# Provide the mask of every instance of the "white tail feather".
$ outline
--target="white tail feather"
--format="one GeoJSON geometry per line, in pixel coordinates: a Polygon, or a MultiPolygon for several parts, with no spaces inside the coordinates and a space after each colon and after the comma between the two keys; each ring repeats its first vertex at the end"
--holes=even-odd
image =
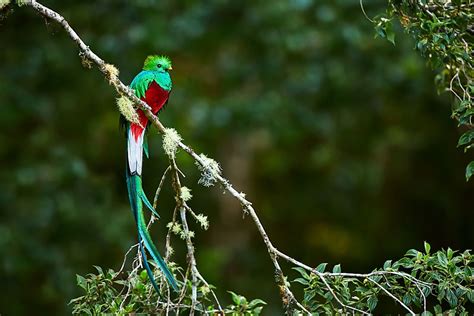
{"type": "Polygon", "coordinates": [[[130,172],[132,174],[137,173],[135,174],[141,175],[142,171],[143,149],[143,143],[144,133],[143,131],[136,141],[135,138],[132,134],[129,128],[128,137],[128,160],[130,172]]]}

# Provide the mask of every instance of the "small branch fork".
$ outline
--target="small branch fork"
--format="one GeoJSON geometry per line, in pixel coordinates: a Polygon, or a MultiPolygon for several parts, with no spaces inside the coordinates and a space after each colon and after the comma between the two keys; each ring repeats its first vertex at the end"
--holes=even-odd
{"type": "MultiPolygon", "coordinates": [[[[271,260],[275,269],[277,282],[280,288],[282,300],[286,308],[290,313],[292,304],[305,314],[310,314],[307,308],[297,301],[294,295],[290,290],[285,277],[280,266],[279,259],[285,260],[319,276],[328,290],[344,310],[349,310],[353,313],[369,314],[369,313],[345,304],[339,299],[329,284],[327,278],[338,276],[343,276],[361,278],[369,278],[376,275],[387,274],[396,274],[417,285],[429,286],[430,284],[424,283],[405,273],[401,272],[377,271],[367,274],[339,273],[321,273],[278,250],[272,243],[251,203],[231,185],[227,179],[218,174],[214,176],[223,188],[241,203],[244,212],[249,214],[257,228],[265,244],[271,260]]],[[[126,96],[141,110],[162,135],[166,131],[156,115],[151,112],[151,108],[144,102],[135,96],[134,91],[119,80],[118,73],[110,70],[112,66],[108,64],[91,50],[83,41],[69,24],[63,16],[34,0],[30,0],[25,3],[34,9],[42,15],[56,21],[62,26],[69,36],[79,47],[81,57],[85,58],[89,63],[94,63],[120,95],[126,96]]],[[[186,215],[187,206],[180,196],[181,186],[179,178],[179,170],[173,157],[166,172],[171,171],[173,179],[173,185],[176,195],[177,205],[173,219],[173,222],[176,218],[176,210],[179,211],[185,234],[188,254],[188,261],[191,272],[192,294],[192,305],[188,306],[180,303],[176,304],[169,302],[165,304],[171,304],[175,308],[190,308],[192,312],[196,309],[197,297],[197,285],[199,280],[208,286],[202,275],[198,271],[194,254],[194,247],[190,238],[186,215]]],[[[200,165],[206,167],[205,162],[193,149],[179,140],[176,145],[188,154],[200,165]]],[[[405,308],[411,315],[416,314],[387,290],[377,283],[375,284],[405,308]]],[[[216,312],[223,314],[222,309],[214,293],[212,292],[219,308],[216,312]]],[[[166,241],[169,247],[169,234],[166,241]]],[[[162,182],[157,191],[158,195],[162,182]]]]}
{"type": "MultiPolygon", "coordinates": [[[[182,196],[182,187],[179,175],[179,170],[176,164],[174,157],[170,158],[170,168],[172,175],[172,185],[175,192],[176,207],[179,211],[184,232],[184,235],[187,247],[187,259],[190,266],[191,274],[191,302],[190,315],[193,315],[197,304],[197,295],[198,277],[205,285],[209,286],[208,284],[198,271],[195,256],[195,249],[191,239],[191,236],[187,219],[186,214],[188,207],[182,196]]],[[[221,306],[213,291],[212,292],[220,311],[223,313],[221,306]]]]}

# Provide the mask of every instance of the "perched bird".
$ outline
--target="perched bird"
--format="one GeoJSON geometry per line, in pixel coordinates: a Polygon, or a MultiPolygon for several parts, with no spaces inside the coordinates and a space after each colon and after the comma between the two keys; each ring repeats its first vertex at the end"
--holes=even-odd
{"type": "MultiPolygon", "coordinates": [[[[155,261],[174,290],[178,290],[176,280],[156,248],[148,231],[143,210],[143,203],[154,214],[159,217],[143,191],[141,178],[142,170],[143,151],[148,158],[148,148],[145,135],[148,124],[148,120],[142,110],[137,110],[139,124],[129,122],[121,115],[121,122],[125,129],[127,142],[127,155],[126,178],[129,198],[132,210],[137,224],[139,245],[143,260],[144,266],[156,291],[159,291],[151,269],[147,260],[145,248],[155,261]]],[[[148,104],[154,114],[158,113],[167,103],[172,87],[172,82],[169,72],[172,68],[170,59],[164,56],[154,56],[147,57],[144,63],[143,69],[133,80],[130,86],[135,92],[136,96],[148,104]]]]}

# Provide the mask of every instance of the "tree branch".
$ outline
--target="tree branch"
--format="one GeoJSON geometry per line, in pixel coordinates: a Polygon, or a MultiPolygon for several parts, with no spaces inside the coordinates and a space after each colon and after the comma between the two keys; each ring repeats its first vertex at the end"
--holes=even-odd
{"type": "MultiPolygon", "coordinates": [[[[262,238],[277,275],[277,281],[281,291],[282,300],[286,308],[290,309],[291,304],[295,304],[300,310],[310,315],[310,311],[298,302],[294,295],[290,290],[278,259],[280,258],[318,275],[338,303],[345,309],[364,314],[369,313],[344,304],[337,296],[325,277],[342,276],[364,278],[381,274],[396,274],[418,285],[431,286],[403,272],[378,271],[367,274],[343,273],[321,273],[278,250],[272,243],[251,202],[246,199],[243,194],[238,192],[227,179],[219,174],[213,174],[215,180],[228,192],[241,203],[243,211],[249,214],[262,238]]],[[[78,46],[82,57],[95,64],[119,94],[128,97],[138,108],[142,110],[151,123],[157,128],[160,133],[164,134],[166,130],[159,120],[157,116],[152,113],[150,107],[136,96],[133,90],[123,83],[118,77],[118,70],[112,65],[108,64],[91,50],[83,41],[65,19],[59,14],[34,0],[30,0],[25,3],[46,17],[55,20],[61,25],[69,36],[78,46]]],[[[182,223],[185,231],[192,282],[192,298],[191,311],[196,310],[198,278],[205,284],[208,285],[197,269],[194,254],[194,248],[189,233],[186,217],[186,202],[179,199],[179,191],[181,187],[178,171],[175,160],[171,157],[170,166],[174,179],[177,198],[177,208],[180,212],[182,223]]],[[[192,148],[185,144],[180,140],[176,140],[177,146],[183,150],[193,158],[197,164],[203,168],[209,167],[204,158],[196,153],[192,148]]],[[[380,287],[399,303],[411,312],[408,308],[382,286],[376,283],[380,287]]],[[[158,195],[161,188],[167,169],[157,190],[158,195]]],[[[213,292],[213,294],[219,307],[218,312],[223,313],[222,309],[213,292]]],[[[167,247],[169,242],[169,233],[167,239],[167,247]]],[[[178,304],[177,308],[184,306],[178,304]]]]}

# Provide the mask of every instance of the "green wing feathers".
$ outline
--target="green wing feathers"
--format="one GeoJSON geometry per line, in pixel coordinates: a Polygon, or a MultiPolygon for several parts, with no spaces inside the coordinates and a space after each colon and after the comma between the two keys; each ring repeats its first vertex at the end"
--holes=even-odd
{"type": "Polygon", "coordinates": [[[130,85],[130,87],[134,90],[137,97],[141,98],[145,96],[146,91],[151,83],[155,78],[155,76],[153,72],[147,71],[142,71],[134,78],[130,85]]]}

